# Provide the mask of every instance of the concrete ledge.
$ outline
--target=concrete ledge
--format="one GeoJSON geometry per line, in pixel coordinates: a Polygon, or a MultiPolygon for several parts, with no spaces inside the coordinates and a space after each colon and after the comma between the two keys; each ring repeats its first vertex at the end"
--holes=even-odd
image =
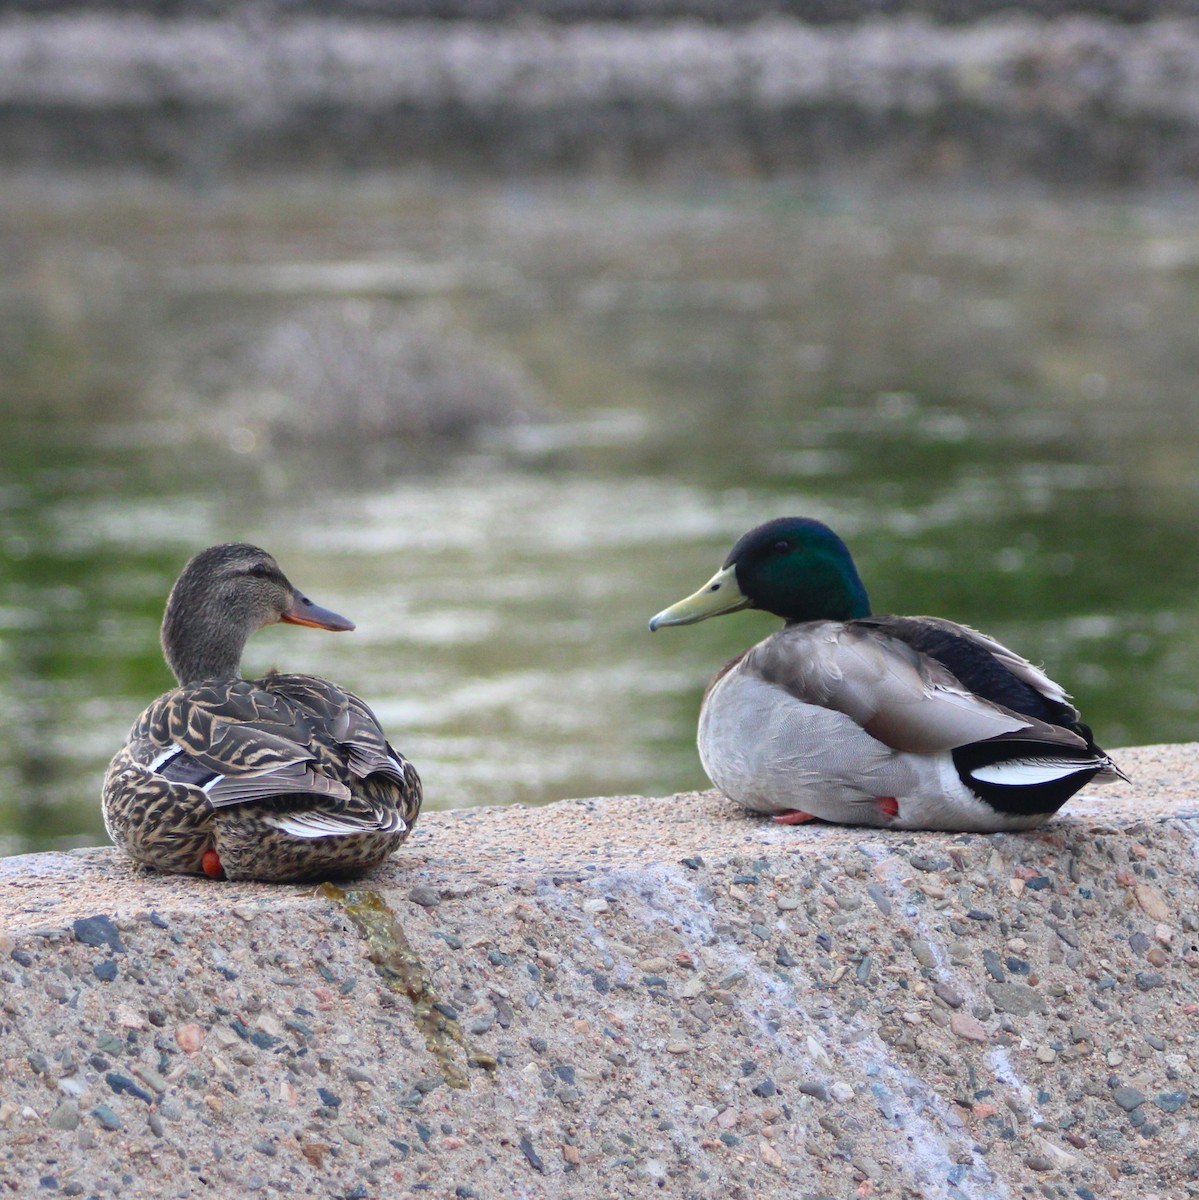
{"type": "Polygon", "coordinates": [[[0,859],[0,1184],[16,1195],[126,1196],[557,1197],[1005,1196],[1020,1193],[1184,1198],[1199,1193],[1199,746],[1121,750],[1135,787],[1096,789],[1041,832],[1016,836],[897,834],[828,827],[783,828],[741,815],[714,794],[567,801],[544,808],[427,814],[411,844],[368,883],[395,911],[398,944],[364,941],[346,910],[310,889],[143,876],[107,849],[0,859]]]}

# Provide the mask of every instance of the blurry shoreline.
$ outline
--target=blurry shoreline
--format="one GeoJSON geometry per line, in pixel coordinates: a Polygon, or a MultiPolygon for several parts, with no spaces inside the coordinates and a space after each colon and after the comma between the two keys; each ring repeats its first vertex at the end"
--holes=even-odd
{"type": "Polygon", "coordinates": [[[501,22],[532,19],[563,24],[599,22],[654,22],[691,19],[734,27],[769,17],[784,17],[813,24],[843,25],[869,18],[917,15],[943,22],[967,22],[1002,13],[1019,12],[1043,18],[1090,14],[1136,24],[1157,18],[1199,16],[1199,0],[0,0],[0,16],[20,13],[41,16],[58,13],[135,13],[164,18],[191,17],[233,17],[274,22],[292,16],[332,16],[345,19],[419,20],[501,22]]]}
{"type": "MultiPolygon", "coordinates": [[[[960,25],[913,16],[871,17],[849,24],[819,24],[777,14],[734,25],[675,16],[704,6],[672,4],[639,9],[671,18],[645,21],[452,20],[385,19],[366,5],[340,17],[313,15],[314,8],[212,5],[213,16],[159,16],[176,9],[58,11],[0,5],[0,164],[10,170],[131,166],[203,182],[229,175],[317,166],[335,171],[424,167],[470,173],[576,172],[663,178],[707,172],[749,177],[855,168],[884,178],[1039,179],[1103,186],[1185,181],[1199,173],[1199,21],[1167,17],[1132,23],[1094,15],[1051,17],[1007,13],[960,25]]],[[[1118,16],[1190,10],[1136,7],[1118,16]]],[[[558,5],[561,14],[617,9],[558,5]]]]}

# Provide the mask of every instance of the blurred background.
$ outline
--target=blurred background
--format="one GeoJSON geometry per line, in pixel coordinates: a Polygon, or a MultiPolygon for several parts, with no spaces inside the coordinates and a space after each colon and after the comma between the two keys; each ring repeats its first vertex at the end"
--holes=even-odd
{"type": "Polygon", "coordinates": [[[264,544],[308,595],[358,621],[353,635],[274,627],[251,641],[244,667],[313,670],[361,692],[423,774],[431,808],[705,787],[692,740],[701,688],[718,665],[774,627],[752,612],[649,636],[647,618],[708,579],[737,535],[768,517],[797,512],[824,518],[849,540],[878,611],[944,614],[986,629],[1045,666],[1072,691],[1106,747],[1196,737],[1199,366],[1199,0],[840,0],[416,0],[76,3],[0,1],[0,854],[99,842],[101,774],[137,712],[171,682],[156,640],[165,594],[186,558],[208,543],[238,539],[264,544]]]}

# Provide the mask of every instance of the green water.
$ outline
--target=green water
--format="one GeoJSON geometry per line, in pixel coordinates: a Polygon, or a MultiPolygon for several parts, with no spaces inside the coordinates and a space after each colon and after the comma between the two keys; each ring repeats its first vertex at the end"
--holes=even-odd
{"type": "Polygon", "coordinates": [[[257,540],[314,599],[358,621],[349,636],[278,626],[250,642],[246,672],[277,666],[325,674],[363,694],[422,773],[430,807],[548,801],[557,797],[704,786],[691,739],[702,684],[719,663],[771,629],[771,618],[748,613],[649,636],[646,618],[708,578],[735,537],[757,521],[792,511],[825,518],[851,542],[877,611],[936,612],[985,628],[1041,663],[1070,689],[1106,746],[1196,737],[1199,407],[1199,245],[1193,200],[946,196],[744,183],[710,190],[542,183],[517,187],[390,179],[299,180],[203,193],[88,177],[5,183],[0,199],[0,402],[6,423],[0,459],[0,851],[103,842],[97,798],[102,769],[138,710],[171,682],[156,643],[168,585],[191,552],[216,540],[257,540]],[[474,363],[457,386],[454,416],[380,428],[378,395],[390,366],[362,360],[396,328],[416,330],[474,363]],[[521,419],[479,427],[490,406],[521,419]],[[335,355],[324,391],[312,378],[335,355]]]}

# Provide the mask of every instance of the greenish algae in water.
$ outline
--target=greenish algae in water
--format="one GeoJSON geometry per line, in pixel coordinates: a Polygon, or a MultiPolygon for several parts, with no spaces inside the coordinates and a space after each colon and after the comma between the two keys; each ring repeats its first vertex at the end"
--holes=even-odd
{"type": "Polygon", "coordinates": [[[416,1026],[425,1035],[426,1047],[438,1062],[448,1086],[467,1089],[470,1081],[455,1060],[451,1042],[465,1048],[468,1065],[488,1070],[497,1069],[495,1057],[473,1048],[462,1032],[460,1024],[434,990],[429,975],[410,943],[395,913],[377,892],[363,888],[345,890],[331,883],[323,883],[317,892],[343,909],[368,942],[370,960],[391,990],[406,995],[412,1003],[416,1026]]]}

